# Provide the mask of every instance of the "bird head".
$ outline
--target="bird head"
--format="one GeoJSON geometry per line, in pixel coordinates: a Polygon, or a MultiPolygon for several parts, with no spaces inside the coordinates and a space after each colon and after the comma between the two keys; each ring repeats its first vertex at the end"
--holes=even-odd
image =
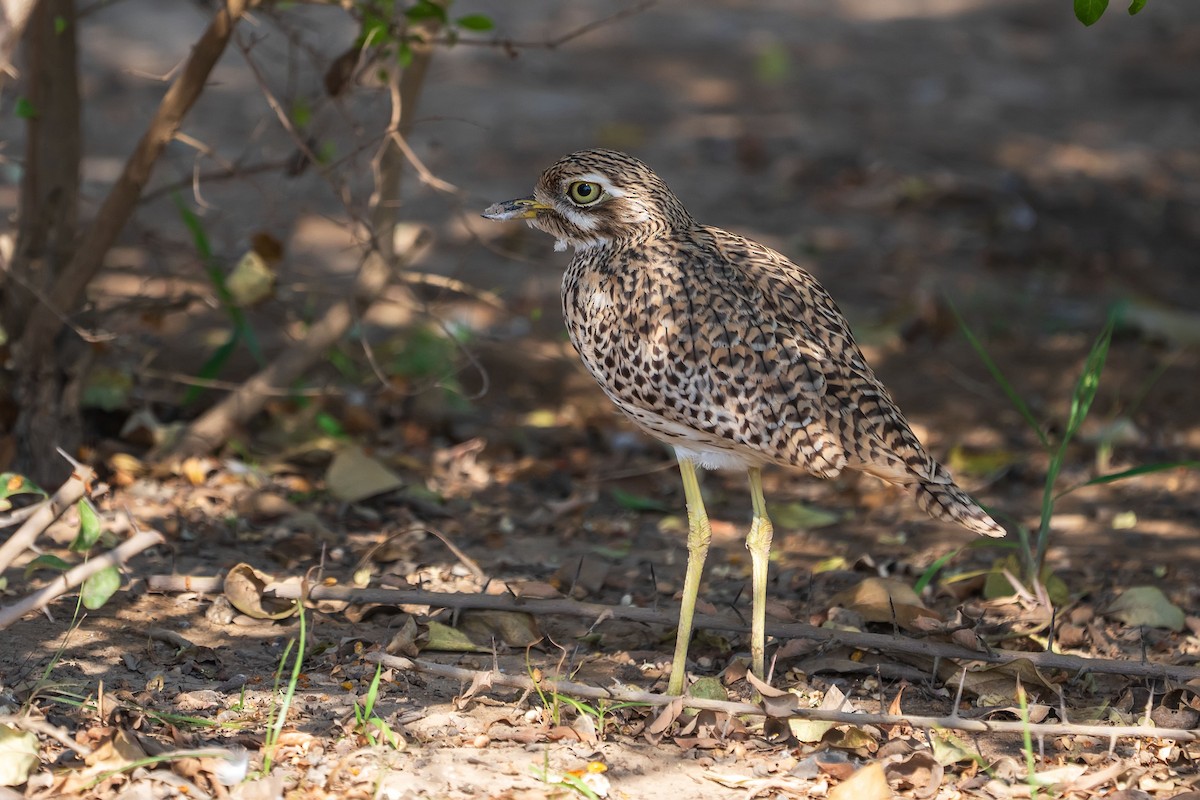
{"type": "Polygon", "coordinates": [[[613,241],[636,241],[693,224],[690,215],[666,184],[643,161],[613,150],[593,149],[576,152],[562,158],[543,173],[536,184],[534,195],[494,204],[483,211],[483,217],[496,220],[525,219],[531,225],[555,237],[561,250],[570,245],[580,250],[601,246],[613,241]]]}

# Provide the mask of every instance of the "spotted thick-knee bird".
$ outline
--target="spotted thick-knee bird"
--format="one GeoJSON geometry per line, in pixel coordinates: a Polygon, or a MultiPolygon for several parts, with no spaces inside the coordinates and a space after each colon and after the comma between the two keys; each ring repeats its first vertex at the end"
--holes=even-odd
{"type": "Polygon", "coordinates": [[[761,484],[761,468],[769,463],[800,469],[830,479],[849,467],[910,489],[919,507],[933,517],[991,537],[1006,533],[927,453],[856,344],[846,320],[827,291],[809,273],[774,250],[746,238],[696,221],[664,181],[640,160],[620,152],[598,149],[570,153],[541,174],[532,196],[494,204],[483,215],[494,220],[523,219],[557,239],[557,249],[575,248],[562,282],[562,302],[567,330],[585,365],[611,400],[643,431],[673,447],[681,469],[689,522],[688,559],[669,694],[682,694],[696,597],[711,534],[698,483],[697,468],[747,470],[754,512],[746,543],[752,559],[753,603],[751,641],[752,670],[764,676],[766,579],[772,532],[761,484]]]}

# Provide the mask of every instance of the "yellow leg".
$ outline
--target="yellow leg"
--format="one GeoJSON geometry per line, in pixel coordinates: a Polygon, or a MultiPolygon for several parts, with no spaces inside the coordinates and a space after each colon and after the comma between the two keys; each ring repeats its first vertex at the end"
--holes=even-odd
{"type": "Polygon", "coordinates": [[[765,680],[765,612],[769,558],[774,527],[768,517],[761,481],[761,470],[755,466],[748,470],[753,507],[753,519],[746,543],[752,562],[752,586],[753,592],[751,646],[752,670],[758,678],[765,680]]]}
{"type": "Polygon", "coordinates": [[[689,525],[688,542],[688,557],[675,650],[668,687],[668,695],[683,695],[685,686],[687,653],[693,627],[694,611],[704,564],[711,540],[711,527],[704,507],[694,462],[686,458],[679,461],[685,495],[689,525]]]}

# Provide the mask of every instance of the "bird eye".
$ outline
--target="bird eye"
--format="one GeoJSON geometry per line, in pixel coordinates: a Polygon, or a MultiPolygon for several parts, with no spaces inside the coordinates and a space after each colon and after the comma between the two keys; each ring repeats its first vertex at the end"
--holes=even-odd
{"type": "Polygon", "coordinates": [[[571,201],[577,205],[582,206],[588,206],[596,203],[602,198],[603,194],[602,188],[598,183],[585,181],[575,181],[568,188],[568,196],[571,201]]]}

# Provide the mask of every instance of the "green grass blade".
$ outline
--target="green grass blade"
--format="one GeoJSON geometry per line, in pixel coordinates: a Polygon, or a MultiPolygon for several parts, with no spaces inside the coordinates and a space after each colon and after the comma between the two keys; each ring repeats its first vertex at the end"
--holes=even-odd
{"type": "Polygon", "coordinates": [[[913,590],[916,595],[920,596],[923,591],[932,581],[937,574],[947,563],[961,552],[961,547],[943,555],[936,560],[923,572],[914,585],[913,590]]]}
{"type": "MultiPolygon", "coordinates": [[[[238,340],[243,341],[254,359],[260,366],[266,363],[261,347],[253,330],[249,325],[242,310],[236,303],[228,287],[225,274],[217,263],[209,238],[201,220],[176,193],[172,198],[182,221],[192,237],[194,246],[203,262],[205,273],[214,289],[222,306],[230,318],[234,328],[231,344],[236,344],[238,340]]],[[[219,374],[220,368],[231,353],[231,347],[217,362],[211,374],[201,376],[210,379],[219,374]]],[[[194,399],[194,392],[189,392],[189,398],[194,399]]]]}
{"type": "Polygon", "coordinates": [[[172,197],[182,221],[192,236],[194,246],[201,257],[207,264],[213,257],[211,245],[203,225],[195,213],[185,204],[180,195],[175,192],[172,197]]]}
{"type": "MultiPolygon", "coordinates": [[[[229,338],[212,353],[201,367],[197,375],[200,380],[214,380],[219,376],[222,368],[232,355],[240,339],[239,333],[236,328],[230,333],[229,338]]],[[[208,389],[198,385],[193,385],[186,392],[182,404],[186,406],[196,401],[208,389]]]]}
{"type": "Polygon", "coordinates": [[[1074,436],[1086,417],[1096,396],[1103,369],[1105,365],[1114,328],[1114,319],[1111,315],[1093,344],[1073,393],[1071,411],[1061,447],[1065,447],[1068,440],[1074,436]]]}
{"type": "Polygon", "coordinates": [[[1170,462],[1162,462],[1142,465],[1118,472],[1098,476],[1064,490],[1056,496],[1056,500],[1078,489],[1088,486],[1107,484],[1143,475],[1176,469],[1200,469],[1200,461],[1189,460],[1170,462]]]}
{"type": "Polygon", "coordinates": [[[1115,325],[1116,314],[1110,314],[1103,329],[1097,337],[1085,361],[1084,367],[1073,391],[1071,409],[1067,425],[1058,448],[1052,455],[1045,480],[1040,522],[1037,537],[1035,558],[1029,566],[1028,578],[1032,582],[1040,579],[1050,534],[1050,523],[1056,499],[1055,485],[1067,455],[1067,447],[1089,413],[1097,393],[1115,325]]]}
{"type": "Polygon", "coordinates": [[[297,688],[302,671],[307,641],[306,615],[303,605],[297,604],[299,626],[298,637],[289,642],[279,663],[276,674],[276,685],[282,675],[289,655],[295,646],[295,653],[290,674],[280,703],[269,723],[264,739],[262,775],[270,774],[275,750],[288,716],[297,688]]]}
{"type": "Polygon", "coordinates": [[[995,381],[1021,416],[1035,433],[1043,447],[1049,451],[1052,446],[1041,425],[1021,396],[1017,392],[962,317],[952,301],[947,296],[945,300],[960,329],[995,381]]]}

